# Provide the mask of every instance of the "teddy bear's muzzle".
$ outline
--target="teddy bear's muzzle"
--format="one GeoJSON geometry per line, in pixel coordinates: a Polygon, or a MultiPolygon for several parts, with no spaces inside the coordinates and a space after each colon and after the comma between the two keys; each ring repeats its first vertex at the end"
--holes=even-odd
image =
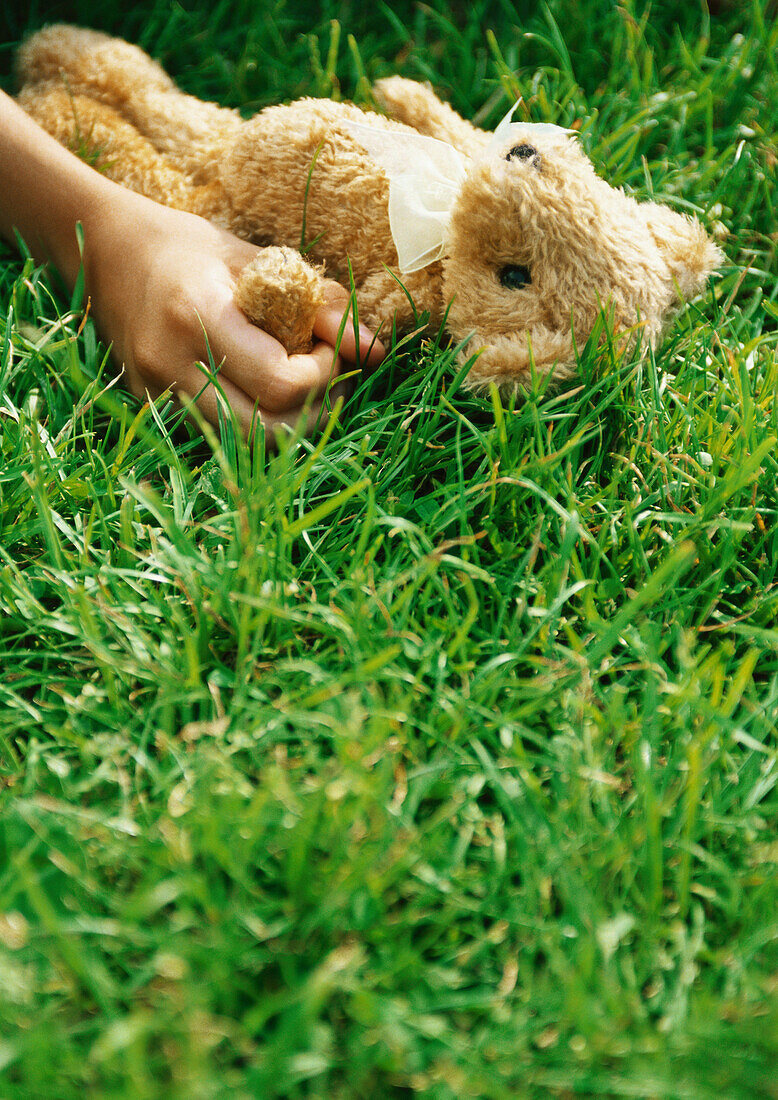
{"type": "Polygon", "coordinates": [[[458,357],[463,364],[472,360],[468,378],[468,387],[485,390],[492,382],[504,393],[532,388],[533,377],[543,380],[551,373],[554,385],[563,382],[574,375],[576,364],[574,345],[570,333],[555,332],[542,326],[536,326],[530,331],[516,335],[483,338],[476,332],[463,346],[458,357]]]}

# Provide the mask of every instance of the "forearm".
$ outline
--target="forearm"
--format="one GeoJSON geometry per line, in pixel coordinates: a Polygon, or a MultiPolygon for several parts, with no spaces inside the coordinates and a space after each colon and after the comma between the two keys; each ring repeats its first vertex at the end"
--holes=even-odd
{"type": "Polygon", "coordinates": [[[75,229],[77,221],[83,223],[87,235],[98,231],[109,209],[119,202],[131,201],[129,193],[82,162],[42,129],[8,96],[0,93],[0,234],[13,244],[17,231],[38,261],[51,261],[72,286],[81,263],[75,229]]]}

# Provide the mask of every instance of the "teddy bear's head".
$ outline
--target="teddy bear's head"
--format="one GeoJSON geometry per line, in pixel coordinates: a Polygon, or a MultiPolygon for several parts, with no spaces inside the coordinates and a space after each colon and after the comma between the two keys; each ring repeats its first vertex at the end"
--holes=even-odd
{"type": "Polygon", "coordinates": [[[384,132],[356,124],[349,127],[359,143],[377,159],[389,178],[389,220],[401,274],[419,271],[434,261],[441,261],[448,333],[464,344],[463,359],[477,355],[467,380],[471,386],[492,381],[507,389],[527,384],[533,366],[541,378],[553,370],[555,381],[573,374],[576,350],[584,347],[602,310],[611,315],[614,330],[652,347],[683,301],[702,290],[707,276],[724,258],[697,221],[652,202],[641,203],[601,179],[571,133],[554,125],[512,123],[510,111],[493,135],[467,155],[443,141],[414,133],[384,132]]]}
{"type": "Polygon", "coordinates": [[[684,300],[702,290],[707,276],[723,259],[698,222],[655,203],[641,203],[600,179],[574,137],[555,127],[514,124],[470,165],[452,209],[443,260],[445,298],[451,301],[447,326],[455,339],[469,339],[464,355],[479,353],[468,380],[477,385],[480,376],[508,387],[528,381],[531,358],[540,377],[555,367],[556,379],[570,375],[574,367],[574,343],[580,351],[590,334],[601,309],[611,313],[616,331],[629,330],[646,345],[653,345],[684,300]]]}

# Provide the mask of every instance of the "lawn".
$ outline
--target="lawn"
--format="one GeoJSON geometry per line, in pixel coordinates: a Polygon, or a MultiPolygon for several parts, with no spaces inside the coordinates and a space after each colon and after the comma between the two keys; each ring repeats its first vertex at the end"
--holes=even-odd
{"type": "Polygon", "coordinates": [[[319,3],[262,0],[33,3],[0,17],[0,72],[9,91],[12,52],[24,33],[56,18],[97,26],[147,47],[190,92],[250,111],[306,93],[368,101],[370,80],[394,71],[429,81],[464,114],[491,128],[521,91],[535,120],[574,125],[601,175],[633,192],[697,214],[728,254],[725,269],[682,313],[661,350],[643,360],[604,341],[580,349],[580,381],[570,393],[537,387],[519,400],[468,394],[448,346],[435,331],[404,341],[358,387],[323,435],[248,451],[227,421],[204,441],[169,402],[146,406],[123,394],[77,290],[71,302],[53,277],[4,247],[0,261],[0,1089],[3,1100],[304,1097],[656,1097],[662,1100],[778,1097],[778,210],[778,21],[775,4],[634,2],[319,3]]]}

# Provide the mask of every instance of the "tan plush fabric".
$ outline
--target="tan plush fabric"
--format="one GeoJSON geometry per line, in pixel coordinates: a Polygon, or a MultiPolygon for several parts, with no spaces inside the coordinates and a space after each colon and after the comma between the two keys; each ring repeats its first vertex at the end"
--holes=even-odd
{"type": "Polygon", "coordinates": [[[311,338],[311,319],[324,301],[319,274],[294,248],[269,246],[260,251],[257,255],[243,270],[235,292],[235,299],[239,307],[260,327],[266,331],[271,330],[291,354],[310,350],[311,338]]]}
{"type": "Polygon", "coordinates": [[[396,77],[378,83],[375,97],[393,119],[327,100],[304,99],[287,106],[270,107],[246,122],[235,112],[182,94],[159,66],[135,46],[89,30],[54,25],[36,34],[19,49],[20,103],[53,135],[110,177],[158,201],[199,214],[269,249],[245,271],[235,297],[248,316],[295,351],[309,343],[322,273],[356,287],[360,319],[385,334],[410,330],[426,310],[434,327],[444,323],[453,339],[467,342],[463,356],[477,355],[467,380],[478,388],[493,382],[507,391],[527,383],[533,361],[537,375],[568,379],[575,369],[573,343],[582,348],[602,308],[610,310],[616,329],[653,347],[683,300],[698,293],[722,258],[697,221],[654,203],[640,203],[600,179],[574,138],[560,131],[528,130],[499,147],[421,85],[396,77]],[[443,257],[419,271],[401,277],[387,212],[389,183],[385,173],[348,130],[348,122],[366,122],[380,130],[418,132],[450,143],[464,155],[467,171],[452,212],[443,257]],[[515,289],[501,283],[506,267],[525,267],[532,281],[515,289]],[[518,142],[531,148],[532,155],[509,155],[518,142]]]}

